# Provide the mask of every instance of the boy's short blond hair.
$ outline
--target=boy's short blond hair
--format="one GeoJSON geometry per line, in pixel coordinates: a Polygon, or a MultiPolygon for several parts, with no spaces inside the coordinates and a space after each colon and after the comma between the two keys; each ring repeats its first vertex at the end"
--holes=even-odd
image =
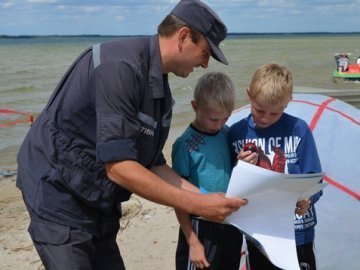
{"type": "Polygon", "coordinates": [[[260,94],[268,104],[279,104],[281,103],[286,104],[292,99],[293,87],[293,80],[291,71],[285,67],[279,65],[274,63],[269,63],[261,66],[257,69],[253,76],[248,90],[249,92],[249,97],[255,101],[260,94]]]}
{"type": "Polygon", "coordinates": [[[231,79],[225,74],[221,72],[208,72],[201,76],[198,81],[195,87],[194,92],[194,99],[199,106],[206,107],[214,107],[219,108],[230,113],[234,110],[236,98],[235,89],[234,85],[231,79]]]}

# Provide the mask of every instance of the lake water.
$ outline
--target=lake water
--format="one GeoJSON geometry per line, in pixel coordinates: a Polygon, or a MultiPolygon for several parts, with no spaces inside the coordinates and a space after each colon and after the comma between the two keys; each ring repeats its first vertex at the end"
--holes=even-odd
{"type": "MultiPolygon", "coordinates": [[[[331,73],[335,68],[334,53],[341,51],[350,52],[353,62],[360,54],[360,35],[328,34],[316,35],[311,34],[307,35],[250,35],[230,36],[222,44],[222,49],[231,65],[226,66],[211,60],[207,72],[216,70],[225,72],[232,78],[237,88],[238,95],[237,106],[245,104],[245,90],[255,69],[262,64],[268,62],[276,62],[291,69],[294,77],[295,90],[307,88],[338,89],[360,89],[360,84],[352,82],[336,83],[332,81],[331,73]]],[[[33,114],[35,118],[43,108],[56,85],[68,67],[78,55],[86,48],[96,43],[112,39],[118,37],[36,37],[32,38],[0,38],[0,109],[8,109],[33,114]]],[[[193,118],[193,114],[190,104],[193,88],[197,80],[206,70],[197,68],[187,79],[178,78],[170,74],[170,82],[176,103],[172,125],[171,138],[177,136],[193,118]]],[[[0,170],[16,170],[16,153],[29,127],[26,123],[0,127],[0,170]]],[[[21,116],[0,113],[0,125],[21,118],[21,116]]]]}

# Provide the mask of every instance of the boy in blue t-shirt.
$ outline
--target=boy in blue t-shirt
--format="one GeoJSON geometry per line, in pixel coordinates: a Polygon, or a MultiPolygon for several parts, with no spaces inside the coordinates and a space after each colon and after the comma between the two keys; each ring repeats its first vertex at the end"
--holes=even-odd
{"type": "MultiPolygon", "coordinates": [[[[251,105],[251,114],[246,118],[241,120],[230,127],[229,132],[229,143],[232,154],[233,165],[239,159],[278,172],[290,174],[298,174],[317,173],[322,171],[318,153],[312,133],[305,121],[283,112],[292,98],[293,86],[292,74],[287,68],[274,64],[264,64],[256,71],[247,90],[251,105]],[[256,151],[244,151],[244,146],[250,142],[255,143],[256,151]]],[[[323,193],[319,192],[310,198],[298,202],[295,208],[294,225],[298,259],[301,269],[316,270],[316,265],[314,249],[315,226],[317,222],[315,209],[314,205],[323,193]]],[[[249,254],[248,261],[250,270],[278,269],[248,241],[248,250],[249,254]]]]}
{"type": "MultiPolygon", "coordinates": [[[[203,75],[199,80],[194,91],[194,99],[191,103],[196,116],[192,123],[174,143],[172,151],[172,166],[175,171],[200,189],[202,193],[226,192],[232,169],[230,153],[227,143],[227,134],[228,128],[224,125],[234,109],[235,97],[235,88],[229,77],[219,72],[211,72],[203,75]]],[[[239,230],[231,225],[215,223],[192,216],[176,209],[176,215],[181,226],[176,253],[176,270],[197,269],[218,269],[239,270],[242,242],[242,235],[239,230]]]]}

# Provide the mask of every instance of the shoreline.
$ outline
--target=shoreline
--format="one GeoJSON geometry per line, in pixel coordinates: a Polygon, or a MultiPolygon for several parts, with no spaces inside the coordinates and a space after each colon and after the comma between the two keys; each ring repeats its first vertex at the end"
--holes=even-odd
{"type": "MultiPolygon", "coordinates": [[[[328,36],[345,36],[352,35],[356,36],[360,34],[360,31],[341,31],[343,32],[335,31],[314,31],[308,32],[310,31],[300,32],[298,31],[294,32],[289,31],[285,32],[229,32],[227,38],[251,37],[256,36],[254,37],[261,36],[268,37],[297,36],[315,36],[319,35],[328,36]]],[[[91,34],[69,34],[65,35],[53,34],[21,34],[17,35],[7,34],[0,34],[0,39],[23,39],[46,38],[107,38],[114,38],[144,36],[148,36],[153,34],[115,35],[91,34]]]]}

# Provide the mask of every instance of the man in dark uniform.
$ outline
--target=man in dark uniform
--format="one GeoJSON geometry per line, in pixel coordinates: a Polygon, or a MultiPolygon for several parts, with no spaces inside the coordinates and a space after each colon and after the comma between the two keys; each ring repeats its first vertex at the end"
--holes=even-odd
{"type": "Polygon", "coordinates": [[[21,190],[31,218],[29,232],[44,265],[48,269],[125,269],[116,241],[121,213],[120,203],[127,200],[134,193],[152,201],[173,207],[220,222],[233,211],[246,204],[245,200],[224,198],[223,194],[200,195],[195,188],[175,173],[166,163],[162,150],[169,133],[173,102],[168,82],[168,72],[185,78],[197,67],[207,68],[210,54],[218,61],[228,64],[218,44],[227,36],[226,26],[208,6],[197,0],[182,0],[158,27],[158,36],[124,38],[114,41],[95,45],[83,52],[68,70],[58,85],[45,108],[32,126],[23,143],[18,155],[18,170],[17,185],[21,190]]]}

